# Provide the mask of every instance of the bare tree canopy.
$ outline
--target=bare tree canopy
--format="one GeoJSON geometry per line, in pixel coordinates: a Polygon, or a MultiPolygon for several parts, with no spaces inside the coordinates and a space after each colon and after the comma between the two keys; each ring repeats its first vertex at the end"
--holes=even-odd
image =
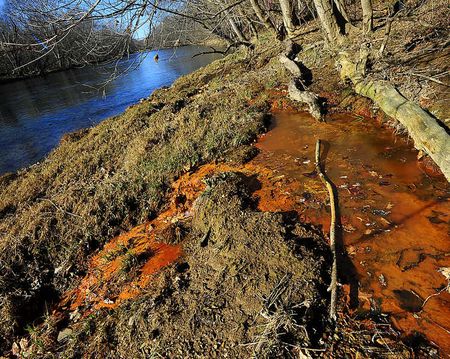
{"type": "MultiPolygon", "coordinates": [[[[333,12],[338,12],[349,22],[344,1],[314,0],[281,0],[277,1],[261,0],[164,0],[160,1],[148,0],[67,0],[62,1],[50,0],[4,0],[3,15],[0,19],[0,51],[2,55],[2,61],[0,65],[0,76],[10,78],[22,77],[67,68],[106,61],[114,61],[137,51],[151,47],[175,46],[219,39],[231,45],[250,44],[252,38],[258,37],[258,32],[267,29],[279,38],[284,34],[292,37],[303,22],[318,15],[330,41],[338,36],[333,12]]],[[[370,25],[372,16],[367,6],[367,1],[363,1],[364,15],[364,23],[370,25]]]]}

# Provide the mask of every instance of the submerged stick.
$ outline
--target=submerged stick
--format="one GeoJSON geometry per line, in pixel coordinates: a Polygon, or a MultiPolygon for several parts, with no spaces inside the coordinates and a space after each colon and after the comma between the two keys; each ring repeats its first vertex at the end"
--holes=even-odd
{"type": "Polygon", "coordinates": [[[330,307],[330,312],[329,312],[331,319],[336,320],[337,285],[337,265],[336,242],[335,238],[336,234],[336,215],[337,209],[335,196],[332,184],[325,175],[322,170],[320,163],[320,139],[318,139],[316,143],[315,160],[316,170],[321,180],[325,185],[328,191],[329,196],[330,200],[331,214],[330,237],[330,247],[333,257],[332,269],[331,276],[331,282],[328,288],[328,291],[331,292],[330,307]]]}

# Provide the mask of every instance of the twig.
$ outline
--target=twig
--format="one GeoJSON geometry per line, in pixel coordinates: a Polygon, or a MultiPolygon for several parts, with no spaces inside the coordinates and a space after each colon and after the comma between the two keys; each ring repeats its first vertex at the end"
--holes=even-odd
{"type": "Polygon", "coordinates": [[[424,301],[422,305],[421,310],[423,310],[428,301],[432,298],[439,295],[447,290],[447,287],[445,287],[443,288],[439,291],[428,296],[424,301]]]}
{"type": "Polygon", "coordinates": [[[432,298],[439,295],[444,292],[446,291],[450,293],[450,269],[447,267],[443,267],[438,270],[447,280],[447,285],[437,292],[430,295],[424,300],[421,310],[423,310],[427,302],[432,298]]]}
{"type": "Polygon", "coordinates": [[[292,273],[286,273],[280,281],[275,287],[265,301],[265,305],[268,310],[275,302],[276,302],[280,295],[281,295],[285,292],[288,287],[289,282],[292,277],[292,273]]]}
{"type": "Polygon", "coordinates": [[[193,55],[192,58],[194,58],[198,56],[210,54],[219,54],[226,55],[232,47],[236,47],[240,45],[240,43],[232,43],[234,44],[230,44],[225,50],[217,50],[213,47],[211,46],[209,47],[213,50],[211,51],[207,51],[198,53],[193,55]]]}
{"type": "Polygon", "coordinates": [[[411,75],[423,78],[431,81],[444,86],[449,87],[450,87],[450,85],[445,84],[445,83],[430,76],[427,76],[422,74],[411,72],[409,72],[410,74],[411,75]]]}
{"type": "Polygon", "coordinates": [[[330,200],[331,214],[330,237],[330,248],[333,256],[333,260],[331,278],[331,282],[328,288],[328,291],[331,292],[330,309],[330,315],[331,319],[336,320],[337,284],[337,266],[336,243],[335,237],[336,227],[336,203],[335,196],[332,183],[328,179],[323,172],[320,163],[320,139],[318,139],[316,143],[315,160],[316,169],[319,176],[321,180],[325,185],[328,191],[329,196],[330,200]]]}
{"type": "Polygon", "coordinates": [[[386,20],[385,30],[384,37],[383,41],[378,52],[378,56],[379,58],[383,57],[383,53],[388,42],[391,30],[392,24],[392,23],[401,11],[397,12],[398,13],[388,15],[388,16],[386,20]]]}
{"type": "Polygon", "coordinates": [[[58,210],[63,212],[64,213],[77,218],[83,219],[84,218],[80,216],[71,212],[67,211],[59,206],[54,202],[50,199],[46,198],[38,198],[38,200],[47,201],[51,204],[58,210]]]}

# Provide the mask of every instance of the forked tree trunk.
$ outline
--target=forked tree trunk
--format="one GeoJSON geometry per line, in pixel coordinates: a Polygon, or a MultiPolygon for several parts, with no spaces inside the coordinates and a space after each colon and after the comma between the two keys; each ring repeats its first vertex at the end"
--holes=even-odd
{"type": "Polygon", "coordinates": [[[443,127],[441,127],[435,119],[414,102],[408,100],[397,91],[394,86],[387,82],[367,80],[364,77],[364,73],[362,68],[349,59],[349,55],[345,53],[341,53],[339,59],[341,70],[341,78],[351,80],[356,93],[371,99],[388,115],[401,123],[406,129],[409,135],[413,140],[416,148],[423,151],[429,155],[444,174],[448,181],[450,181],[450,136],[443,127]]]}
{"type": "Polygon", "coordinates": [[[332,3],[328,0],[314,0],[314,2],[320,21],[323,30],[327,41],[330,46],[333,46],[335,43],[340,41],[342,37],[340,33],[338,24],[333,12],[332,3]]]}
{"type": "Polygon", "coordinates": [[[274,34],[276,33],[276,29],[274,25],[267,14],[266,15],[258,2],[258,0],[251,0],[250,2],[255,13],[258,18],[269,31],[274,34]]]}
{"type": "Polygon", "coordinates": [[[292,35],[295,29],[295,24],[293,18],[293,10],[291,5],[290,0],[279,0],[280,5],[283,17],[283,22],[287,32],[288,36],[292,35]]]}
{"type": "Polygon", "coordinates": [[[373,29],[373,14],[372,1],[370,0],[361,0],[362,9],[363,13],[363,31],[364,33],[368,33],[372,31],[373,29]]]}

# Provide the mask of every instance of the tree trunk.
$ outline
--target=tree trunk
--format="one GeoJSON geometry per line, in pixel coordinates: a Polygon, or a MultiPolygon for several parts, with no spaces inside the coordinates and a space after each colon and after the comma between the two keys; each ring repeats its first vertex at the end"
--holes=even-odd
{"type": "Polygon", "coordinates": [[[350,23],[349,17],[346,11],[345,5],[343,1],[344,0],[334,0],[334,3],[337,9],[340,13],[344,19],[347,23],[350,23]]]}
{"type": "Polygon", "coordinates": [[[293,77],[288,86],[288,93],[291,99],[299,102],[306,103],[309,107],[310,114],[319,121],[323,121],[319,100],[317,95],[307,89],[302,72],[298,63],[294,59],[297,54],[295,44],[290,40],[288,39],[285,53],[280,54],[279,59],[284,66],[293,76],[293,77]]]}
{"type": "Polygon", "coordinates": [[[338,24],[334,15],[332,5],[330,0],[314,0],[314,2],[320,21],[322,28],[325,33],[326,39],[329,45],[333,45],[335,43],[340,41],[342,37],[340,33],[338,24]]]}
{"type": "MultiPolygon", "coordinates": [[[[215,0],[211,1],[212,0],[208,1],[208,2],[222,9],[223,13],[224,12],[233,32],[241,43],[248,43],[247,39],[246,38],[238,25],[235,20],[232,13],[227,9],[225,7],[225,2],[219,0],[215,0]]],[[[211,27],[214,29],[218,27],[214,23],[211,27]]],[[[230,36],[230,40],[232,40],[230,36]]],[[[234,42],[236,41],[232,41],[230,42],[234,42]]]]}
{"type": "Polygon", "coordinates": [[[371,99],[388,115],[401,123],[406,129],[409,135],[413,140],[416,148],[423,151],[429,155],[444,174],[448,181],[450,181],[450,136],[443,127],[440,126],[436,120],[419,106],[413,102],[408,100],[397,91],[394,86],[386,82],[380,81],[364,80],[364,75],[362,69],[356,64],[351,61],[348,54],[344,53],[340,55],[339,61],[341,68],[341,79],[350,79],[354,86],[355,92],[371,99]]]}
{"type": "Polygon", "coordinates": [[[247,42],[247,40],[239,27],[236,23],[232,16],[229,13],[228,16],[228,20],[230,24],[232,29],[238,38],[240,42],[245,43],[247,42]]]}
{"type": "Polygon", "coordinates": [[[372,1],[370,0],[361,0],[362,9],[363,13],[363,31],[364,33],[368,33],[372,31],[373,29],[373,14],[372,1]]]}
{"type": "Polygon", "coordinates": [[[293,10],[291,5],[290,0],[279,0],[280,5],[283,17],[283,22],[287,32],[288,36],[291,36],[295,29],[295,24],[293,18],[293,10]]]}
{"type": "Polygon", "coordinates": [[[258,31],[252,20],[247,15],[245,18],[248,23],[250,29],[253,35],[257,40],[258,37],[258,31]]]}
{"type": "Polygon", "coordinates": [[[270,32],[274,34],[276,33],[276,29],[274,25],[267,14],[265,15],[262,9],[257,0],[251,0],[251,4],[253,9],[255,13],[258,18],[270,32]]]}

